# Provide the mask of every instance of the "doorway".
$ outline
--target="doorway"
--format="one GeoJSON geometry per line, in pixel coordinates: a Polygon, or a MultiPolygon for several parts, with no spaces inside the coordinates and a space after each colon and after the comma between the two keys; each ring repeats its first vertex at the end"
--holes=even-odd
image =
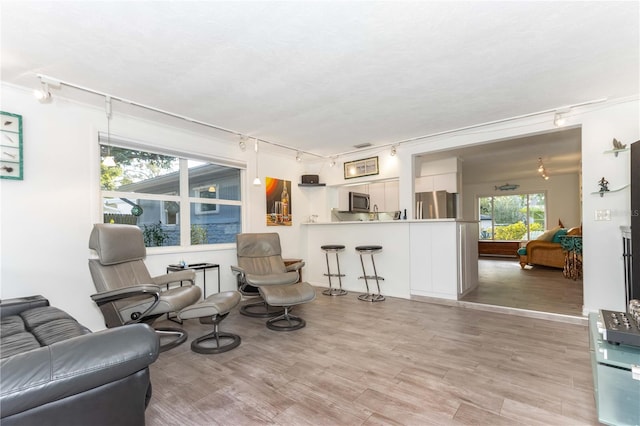
{"type": "MultiPolygon", "coordinates": [[[[577,127],[551,132],[498,141],[424,155],[421,161],[432,161],[450,157],[460,158],[462,167],[461,174],[462,190],[459,196],[459,220],[479,220],[478,197],[489,195],[504,195],[514,187],[520,192],[545,193],[547,198],[544,224],[549,229],[561,222],[568,228],[581,225],[581,129],[577,127]],[[547,180],[538,171],[540,161],[544,162],[547,180]]],[[[479,257],[479,287],[461,299],[466,302],[582,317],[583,281],[563,278],[562,269],[537,266],[521,268],[515,254],[511,257],[479,257]]],[[[522,241],[514,241],[518,246],[522,241]]]]}

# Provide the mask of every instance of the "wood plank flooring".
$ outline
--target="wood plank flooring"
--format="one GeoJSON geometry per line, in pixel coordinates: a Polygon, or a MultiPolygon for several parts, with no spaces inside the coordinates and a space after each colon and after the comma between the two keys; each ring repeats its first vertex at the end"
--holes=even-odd
{"type": "Polygon", "coordinates": [[[522,425],[598,425],[595,410],[586,326],[392,298],[374,304],[356,300],[356,292],[342,297],[323,296],[318,289],[317,300],[295,308],[295,313],[308,320],[306,328],[292,332],[277,332],[265,328],[264,320],[242,316],[235,309],[222,324],[222,329],[242,335],[242,344],[232,351],[217,355],[194,354],[188,347],[192,338],[208,333],[210,327],[193,320],[184,323],[191,337],[185,344],[162,354],[150,368],[154,394],[146,413],[147,425],[522,425]]]}
{"type": "Polygon", "coordinates": [[[583,280],[573,280],[564,278],[560,269],[537,266],[521,269],[518,261],[504,258],[480,258],[479,263],[479,287],[468,294],[461,300],[469,302],[508,307],[575,316],[582,316],[583,296],[583,280]]]}

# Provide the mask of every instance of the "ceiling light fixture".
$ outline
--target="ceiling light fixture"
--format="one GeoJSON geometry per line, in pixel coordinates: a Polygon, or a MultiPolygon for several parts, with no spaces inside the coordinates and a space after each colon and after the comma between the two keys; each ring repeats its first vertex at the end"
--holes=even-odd
{"type": "Polygon", "coordinates": [[[547,175],[546,169],[542,160],[540,156],[538,159],[538,166],[537,170],[538,172],[544,180],[548,180],[549,178],[548,173],[547,175]]]}
{"type": "Polygon", "coordinates": [[[563,113],[556,112],[554,116],[554,125],[557,127],[561,127],[565,125],[566,123],[566,118],[563,113]]]}
{"type": "Polygon", "coordinates": [[[298,151],[296,155],[296,160],[297,162],[301,162],[302,160],[302,152],[300,151],[298,151]]]}
{"type": "Polygon", "coordinates": [[[51,92],[50,94],[48,83],[41,81],[41,88],[33,91],[34,96],[39,102],[43,103],[47,103],[51,101],[51,92]]]}
{"type": "Polygon", "coordinates": [[[396,145],[392,145],[390,154],[391,156],[395,156],[397,153],[397,147],[396,145]]]}
{"type": "Polygon", "coordinates": [[[256,137],[254,148],[256,156],[255,161],[256,168],[255,177],[253,184],[255,186],[259,186],[261,185],[261,181],[258,174],[258,157],[259,159],[258,152],[258,140],[256,137]]]}
{"type": "Polygon", "coordinates": [[[246,150],[246,141],[244,136],[240,136],[239,145],[240,150],[243,152],[247,151],[246,150]]]}
{"type": "Polygon", "coordinates": [[[39,77],[41,86],[40,89],[34,90],[33,94],[36,99],[42,103],[49,103],[52,99],[52,95],[49,88],[60,88],[62,82],[41,75],[37,77],[39,77]]]}
{"type": "Polygon", "coordinates": [[[114,158],[111,154],[110,148],[111,144],[110,137],[110,122],[112,114],[111,105],[111,99],[109,96],[105,96],[105,107],[107,119],[107,156],[104,157],[102,164],[107,167],[115,167],[116,165],[114,158]]]}
{"type": "Polygon", "coordinates": [[[336,164],[335,158],[331,158],[331,160],[329,164],[329,167],[334,167],[336,164]]]}

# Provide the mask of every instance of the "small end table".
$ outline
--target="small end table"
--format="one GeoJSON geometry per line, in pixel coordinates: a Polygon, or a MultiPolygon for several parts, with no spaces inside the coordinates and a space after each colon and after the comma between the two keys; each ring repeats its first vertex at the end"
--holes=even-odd
{"type": "Polygon", "coordinates": [[[196,263],[192,264],[188,264],[184,266],[178,264],[174,264],[168,265],[166,269],[167,273],[190,269],[198,271],[201,270],[203,271],[203,299],[207,299],[206,286],[206,270],[211,269],[217,269],[218,287],[218,292],[219,294],[221,289],[220,284],[220,273],[219,264],[207,263],[196,263]]]}

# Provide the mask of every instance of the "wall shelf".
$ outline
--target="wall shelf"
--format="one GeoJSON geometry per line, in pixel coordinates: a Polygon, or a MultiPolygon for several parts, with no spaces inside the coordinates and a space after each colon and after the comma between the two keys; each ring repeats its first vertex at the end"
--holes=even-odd
{"type": "Polygon", "coordinates": [[[611,189],[607,191],[599,191],[593,192],[590,194],[594,195],[599,194],[601,198],[602,197],[607,193],[618,192],[627,188],[629,186],[628,184],[619,188],[613,189],[611,189]]]}
{"type": "Polygon", "coordinates": [[[620,152],[624,152],[629,151],[630,148],[625,148],[621,149],[616,149],[604,151],[605,154],[614,154],[615,157],[618,157],[618,155],[620,152]]]}
{"type": "Polygon", "coordinates": [[[323,187],[327,185],[324,183],[309,184],[299,183],[298,186],[301,187],[323,187]]]}

